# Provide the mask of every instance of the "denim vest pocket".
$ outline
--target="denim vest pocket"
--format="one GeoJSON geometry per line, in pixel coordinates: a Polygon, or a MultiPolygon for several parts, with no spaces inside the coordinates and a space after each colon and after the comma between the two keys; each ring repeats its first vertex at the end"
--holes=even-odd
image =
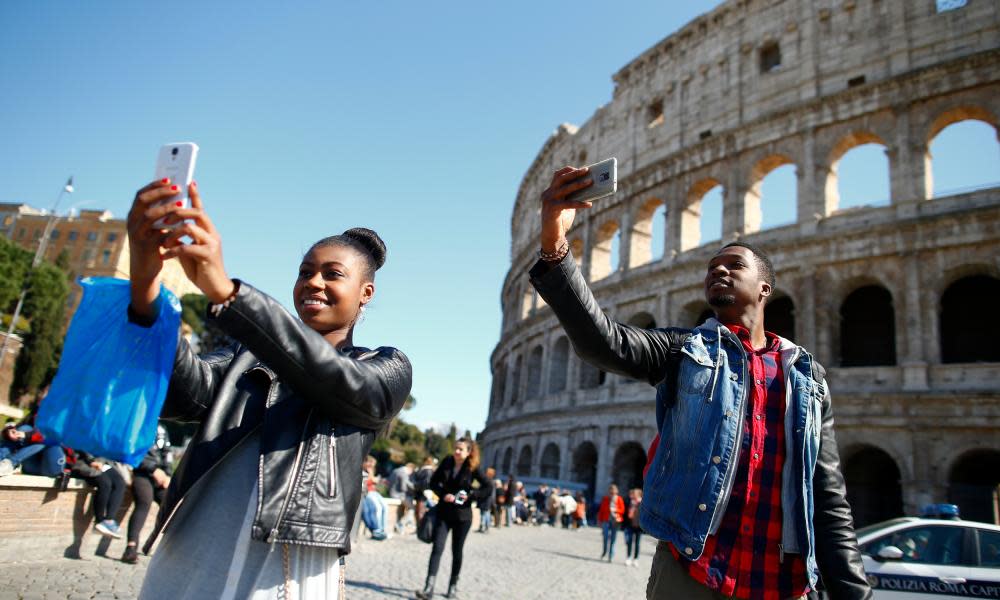
{"type": "Polygon", "coordinates": [[[714,373],[717,366],[705,344],[699,336],[693,336],[686,341],[680,352],[685,355],[681,362],[678,378],[678,392],[679,400],[702,400],[708,396],[708,388],[712,382],[714,373]]]}

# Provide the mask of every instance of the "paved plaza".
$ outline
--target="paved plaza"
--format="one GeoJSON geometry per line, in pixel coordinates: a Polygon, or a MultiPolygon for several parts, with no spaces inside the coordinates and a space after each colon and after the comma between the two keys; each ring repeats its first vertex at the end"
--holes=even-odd
{"type": "MultiPolygon", "coordinates": [[[[643,597],[655,542],[644,535],[638,567],[625,567],[624,562],[624,541],[619,533],[615,563],[600,562],[601,534],[595,527],[575,532],[558,528],[521,526],[496,530],[487,535],[471,533],[467,541],[460,590],[462,599],[527,600],[559,597],[580,600],[617,600],[643,597]]],[[[0,600],[126,599],[136,597],[149,559],[142,557],[138,566],[126,565],[114,559],[90,555],[81,560],[58,559],[0,564],[0,600]]],[[[347,595],[348,599],[414,598],[413,592],[423,583],[430,547],[411,535],[380,542],[365,540],[355,547],[347,562],[347,595]]],[[[444,593],[450,571],[450,550],[446,549],[439,574],[438,593],[444,593]]]]}

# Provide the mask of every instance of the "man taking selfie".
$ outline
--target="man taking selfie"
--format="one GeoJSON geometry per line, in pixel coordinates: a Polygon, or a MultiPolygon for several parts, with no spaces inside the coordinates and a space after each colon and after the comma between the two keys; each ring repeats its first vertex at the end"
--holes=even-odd
{"type": "Polygon", "coordinates": [[[556,315],[581,359],[600,369],[655,385],[658,435],[650,451],[640,515],[641,528],[659,540],[646,590],[647,599],[804,598],[817,587],[820,574],[830,599],[871,599],[853,525],[833,429],[831,399],[822,368],[806,350],[765,330],[764,307],[775,286],[773,268],[766,254],[749,243],[737,242],[724,246],[709,262],[704,281],[706,299],[717,315],[695,329],[644,329],[615,323],[602,311],[571,255],[566,237],[577,210],[589,208],[592,203],[567,200],[567,195],[592,185],[587,169],[565,167],[554,174],[550,187],[542,193],[540,259],[530,271],[531,282],[556,315]]]}

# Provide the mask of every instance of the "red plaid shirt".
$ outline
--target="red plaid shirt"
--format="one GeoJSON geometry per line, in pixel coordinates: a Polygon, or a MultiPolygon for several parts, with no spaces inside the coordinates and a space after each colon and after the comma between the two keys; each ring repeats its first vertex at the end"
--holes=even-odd
{"type": "Polygon", "coordinates": [[[768,332],[766,347],[756,351],[752,347],[748,330],[737,325],[727,325],[742,341],[749,360],[748,369],[751,387],[746,411],[738,466],[729,502],[717,533],[708,537],[701,557],[693,562],[685,559],[671,546],[674,556],[693,578],[728,597],[747,599],[780,600],[804,595],[809,591],[804,562],[800,554],[780,555],[782,524],[781,485],[782,468],[785,458],[785,387],[778,338],[768,332]]]}

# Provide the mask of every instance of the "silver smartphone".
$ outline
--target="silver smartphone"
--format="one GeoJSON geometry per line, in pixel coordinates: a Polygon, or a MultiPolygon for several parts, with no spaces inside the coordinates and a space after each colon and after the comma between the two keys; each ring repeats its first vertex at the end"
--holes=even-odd
{"type": "MultiPolygon", "coordinates": [[[[199,147],[195,144],[190,142],[179,143],[167,144],[160,148],[156,164],[155,179],[169,178],[173,184],[179,186],[180,190],[178,194],[163,201],[160,203],[182,201],[185,207],[189,207],[188,186],[192,180],[199,147]]],[[[181,223],[167,224],[162,217],[153,226],[162,229],[169,229],[177,227],[181,223]]]]}
{"type": "Polygon", "coordinates": [[[609,196],[615,193],[617,189],[617,159],[613,157],[588,166],[589,172],[587,176],[593,181],[592,185],[566,196],[565,200],[582,202],[587,201],[592,201],[609,196]]]}

